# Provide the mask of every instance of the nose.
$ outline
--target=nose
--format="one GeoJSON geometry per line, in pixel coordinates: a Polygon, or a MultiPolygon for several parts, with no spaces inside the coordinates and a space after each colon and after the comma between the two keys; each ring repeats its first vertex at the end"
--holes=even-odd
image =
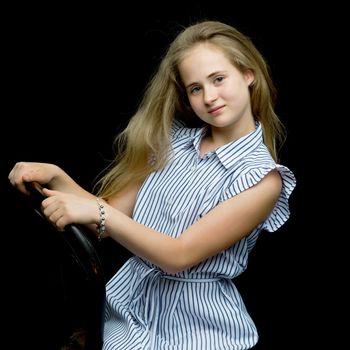
{"type": "Polygon", "coordinates": [[[205,104],[210,104],[214,102],[217,98],[217,92],[214,86],[208,86],[204,88],[203,99],[205,104]]]}

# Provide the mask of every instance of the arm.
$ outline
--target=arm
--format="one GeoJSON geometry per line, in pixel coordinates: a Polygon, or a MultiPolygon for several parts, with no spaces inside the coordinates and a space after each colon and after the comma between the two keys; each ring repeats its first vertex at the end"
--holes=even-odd
{"type": "Polygon", "coordinates": [[[280,176],[277,172],[271,172],[257,185],[220,204],[186,230],[176,239],[166,236],[122,216],[108,208],[107,229],[110,235],[135,254],[152,262],[166,271],[173,273],[186,269],[228,248],[248,234],[259,224],[267,218],[274,206],[279,196],[282,184],[280,176]]]}
{"type": "Polygon", "coordinates": [[[139,190],[142,184],[142,182],[137,182],[127,187],[116,196],[109,198],[107,202],[111,206],[116,209],[120,211],[129,217],[132,217],[133,212],[136,201],[136,198],[139,190]]]}
{"type": "MultiPolygon", "coordinates": [[[[176,273],[194,265],[228,248],[248,234],[259,224],[265,220],[272,210],[280,194],[282,183],[280,176],[277,171],[272,171],[255,186],[220,204],[186,230],[176,239],[170,237],[138,223],[110,204],[106,204],[107,219],[106,223],[108,232],[111,237],[135,254],[150,261],[168,273],[176,273]]],[[[100,221],[95,200],[85,201],[84,207],[79,198],[75,198],[76,204],[74,209],[72,200],[64,202],[72,204],[70,208],[62,206],[62,202],[57,203],[61,197],[56,195],[55,191],[48,191],[47,194],[53,196],[43,202],[45,215],[59,227],[63,228],[67,224],[79,219],[80,223],[96,224],[100,221]],[[74,212],[75,216],[69,215],[74,212]]]]}
{"type": "MultiPolygon", "coordinates": [[[[27,162],[19,162],[15,164],[8,177],[12,185],[22,192],[30,195],[25,185],[26,182],[37,182],[47,188],[64,193],[71,194],[86,198],[90,198],[95,200],[95,196],[82,188],[65,172],[61,168],[54,164],[47,163],[27,162]]],[[[142,183],[137,183],[130,186],[120,193],[117,197],[113,197],[108,200],[109,204],[126,215],[131,217],[136,199],[137,193],[142,183]]],[[[96,233],[96,225],[86,225],[94,232],[96,233]]],[[[48,196],[47,190],[43,190],[44,194],[48,196]]]]}
{"type": "Polygon", "coordinates": [[[66,193],[70,193],[86,197],[92,197],[94,196],[80,186],[65,172],[61,168],[54,164],[31,162],[18,162],[12,169],[8,177],[12,185],[25,194],[29,194],[25,186],[25,182],[31,182],[35,181],[51,189],[66,193]]]}

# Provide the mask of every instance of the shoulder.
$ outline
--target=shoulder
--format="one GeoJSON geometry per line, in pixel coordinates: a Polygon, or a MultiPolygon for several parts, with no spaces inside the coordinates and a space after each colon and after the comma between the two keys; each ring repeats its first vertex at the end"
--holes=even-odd
{"type": "Polygon", "coordinates": [[[278,187],[288,198],[297,183],[293,172],[286,166],[276,163],[272,157],[264,144],[261,144],[252,152],[240,160],[239,164],[233,170],[229,189],[228,187],[227,195],[232,196],[260,183],[263,179],[265,185],[278,187]]]}
{"type": "Polygon", "coordinates": [[[255,187],[259,187],[268,193],[270,193],[271,197],[276,197],[276,201],[280,194],[282,189],[283,183],[282,179],[278,170],[276,168],[269,171],[255,186],[255,187]]]}
{"type": "Polygon", "coordinates": [[[258,161],[257,159],[253,160],[248,159],[245,163],[245,171],[241,173],[231,189],[231,195],[239,193],[250,188],[255,187],[258,193],[262,196],[268,193],[268,197],[274,201],[276,200],[276,203],[271,213],[262,225],[262,228],[270,232],[276,231],[279,227],[283,225],[290,215],[289,204],[290,196],[296,185],[296,179],[294,173],[286,166],[276,163],[269,154],[264,153],[263,157],[258,161]]]}
{"type": "Polygon", "coordinates": [[[272,157],[266,146],[262,143],[252,152],[242,159],[239,168],[239,177],[245,177],[248,182],[252,182],[254,184],[261,180],[268,174],[273,170],[276,175],[279,174],[283,181],[290,183],[295,182],[295,177],[292,171],[287,167],[283,165],[276,162],[272,157]]]}
{"type": "Polygon", "coordinates": [[[185,143],[190,141],[194,139],[200,130],[199,128],[190,128],[186,126],[183,122],[176,120],[174,120],[171,130],[171,141],[173,145],[177,145],[185,143]]]}
{"type": "Polygon", "coordinates": [[[172,138],[184,137],[193,136],[197,133],[198,129],[199,128],[190,128],[185,125],[184,122],[180,121],[175,119],[172,124],[171,131],[172,138]]]}

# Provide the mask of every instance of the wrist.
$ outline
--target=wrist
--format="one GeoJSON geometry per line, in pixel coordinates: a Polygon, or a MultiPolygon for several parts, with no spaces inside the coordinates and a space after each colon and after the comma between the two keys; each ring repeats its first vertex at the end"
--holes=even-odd
{"type": "Polygon", "coordinates": [[[100,198],[96,198],[96,200],[98,208],[98,215],[99,213],[98,222],[96,228],[98,235],[98,240],[101,241],[102,237],[103,239],[106,233],[106,214],[105,203],[100,198]]]}

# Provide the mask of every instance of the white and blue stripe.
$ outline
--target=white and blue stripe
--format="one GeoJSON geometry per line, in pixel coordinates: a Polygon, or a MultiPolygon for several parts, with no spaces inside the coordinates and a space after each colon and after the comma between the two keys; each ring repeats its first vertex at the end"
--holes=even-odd
{"type": "Polygon", "coordinates": [[[295,186],[294,174],[287,168],[274,162],[263,142],[261,126],[259,123],[255,131],[200,158],[198,157],[200,140],[205,129],[188,129],[176,123],[173,132],[171,160],[163,170],[150,174],[139,191],[133,217],[136,221],[172,237],[178,237],[187,228],[221,202],[226,200],[256,184],[272,169],[278,169],[283,180],[283,188],[279,199],[270,216],[247,236],[228,249],[185,271],[172,275],[166,274],[154,265],[137,257],[130,258],[107,284],[107,302],[104,341],[103,350],[159,349],[184,350],[249,349],[257,342],[258,336],[256,328],[244,305],[243,300],[231,280],[246,270],[249,253],[254,246],[261,230],[276,231],[289,217],[288,199],[295,186]]]}

